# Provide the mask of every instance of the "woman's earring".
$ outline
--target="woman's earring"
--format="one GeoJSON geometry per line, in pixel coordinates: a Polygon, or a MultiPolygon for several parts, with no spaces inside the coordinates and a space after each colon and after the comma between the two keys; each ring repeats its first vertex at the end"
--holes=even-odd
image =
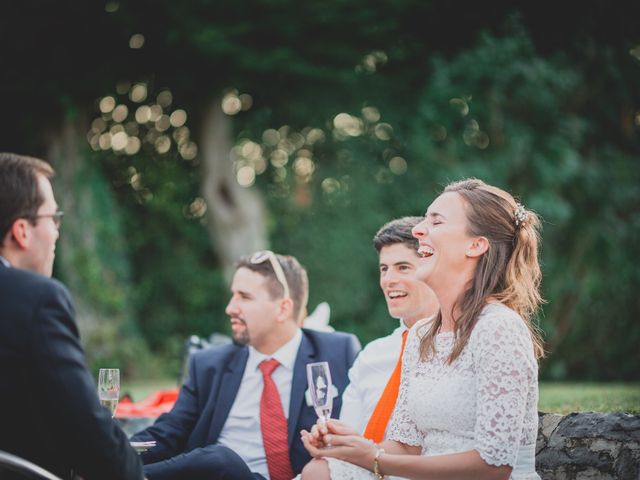
{"type": "Polygon", "coordinates": [[[467,257],[471,256],[471,250],[467,250],[466,252],[466,256],[469,256],[467,257]]]}

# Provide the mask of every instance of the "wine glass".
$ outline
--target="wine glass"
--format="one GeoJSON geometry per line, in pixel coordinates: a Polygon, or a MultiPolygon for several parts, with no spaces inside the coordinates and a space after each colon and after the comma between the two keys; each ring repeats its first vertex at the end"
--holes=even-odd
{"type": "Polygon", "coordinates": [[[111,412],[112,419],[114,417],[118,402],[120,391],[120,373],[119,369],[103,368],[99,370],[98,389],[98,394],[101,405],[109,409],[111,412]]]}
{"type": "Polygon", "coordinates": [[[308,383],[312,401],[315,410],[321,422],[325,424],[329,420],[331,416],[333,396],[331,390],[332,386],[330,370],[328,362],[307,363],[307,371],[308,383]]]}

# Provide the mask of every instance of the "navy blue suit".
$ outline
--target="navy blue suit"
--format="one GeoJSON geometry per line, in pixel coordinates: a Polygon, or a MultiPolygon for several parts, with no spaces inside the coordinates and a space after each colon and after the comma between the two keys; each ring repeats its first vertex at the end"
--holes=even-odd
{"type": "MultiPolygon", "coordinates": [[[[70,469],[87,479],[121,480],[142,480],[142,465],[138,456],[130,446],[125,434],[112,419],[109,411],[100,406],[94,381],[87,367],[74,318],[74,308],[68,292],[59,282],[25,270],[5,267],[0,261],[0,449],[17,455],[37,464],[62,478],[69,478],[70,469]]],[[[0,469],[0,479],[14,478],[10,473],[0,469]]]]}
{"type": "MultiPolygon", "coordinates": [[[[190,458],[184,454],[215,445],[237,395],[248,358],[248,348],[232,345],[207,349],[196,353],[190,359],[189,376],[172,411],[159,417],[154,425],[131,438],[135,440],[156,440],[157,446],[144,453],[145,473],[150,479],[179,477],[180,470],[190,458]],[[174,473],[164,476],[162,472],[174,469],[174,473]],[[173,457],[175,461],[164,462],[173,457]]],[[[313,408],[305,402],[305,393],[307,386],[306,363],[328,361],[330,365],[333,383],[341,395],[348,382],[348,372],[361,346],[354,335],[342,333],[326,333],[302,329],[302,340],[297,354],[293,374],[288,421],[288,435],[290,459],[294,474],[299,473],[310,458],[300,439],[299,430],[310,428],[318,419],[313,408]]],[[[229,459],[227,453],[234,455],[230,450],[220,455],[221,446],[206,451],[203,455],[213,452],[222,457],[220,463],[229,463],[234,465],[224,467],[215,461],[207,467],[216,471],[202,472],[203,478],[252,478],[243,462],[245,472],[236,471],[238,458],[229,459]]],[[[334,398],[333,416],[337,417],[341,407],[341,397],[334,398]]],[[[199,476],[190,470],[191,477],[199,476]]]]}

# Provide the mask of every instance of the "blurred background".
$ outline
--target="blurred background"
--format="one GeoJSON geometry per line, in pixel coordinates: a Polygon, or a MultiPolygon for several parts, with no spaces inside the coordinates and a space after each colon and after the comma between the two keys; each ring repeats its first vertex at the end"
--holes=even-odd
{"type": "Polygon", "coordinates": [[[24,0],[4,5],[0,17],[0,149],[47,158],[57,170],[54,187],[65,216],[53,275],[68,284],[76,300],[81,331],[92,366],[120,367],[128,378],[175,377],[180,370],[184,341],[191,334],[229,333],[224,312],[233,262],[241,255],[266,247],[297,256],[308,269],[311,288],[310,309],[323,300],[331,304],[333,327],[356,333],[363,344],[394,328],[378,286],[377,258],[370,239],[383,223],[397,216],[421,215],[445,183],[472,175],[509,190],[544,218],[542,258],[546,304],[539,318],[549,353],[540,370],[544,380],[640,381],[640,51],[639,2],[584,1],[572,6],[539,2],[473,2],[434,0],[244,0],[107,0],[24,0]]]}

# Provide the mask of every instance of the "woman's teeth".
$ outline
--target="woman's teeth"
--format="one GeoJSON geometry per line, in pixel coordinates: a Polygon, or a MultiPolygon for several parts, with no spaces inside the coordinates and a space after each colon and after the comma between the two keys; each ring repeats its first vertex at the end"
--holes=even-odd
{"type": "Polygon", "coordinates": [[[428,246],[422,246],[418,249],[418,253],[423,257],[429,257],[433,255],[434,254],[434,250],[432,247],[428,246]]]}

